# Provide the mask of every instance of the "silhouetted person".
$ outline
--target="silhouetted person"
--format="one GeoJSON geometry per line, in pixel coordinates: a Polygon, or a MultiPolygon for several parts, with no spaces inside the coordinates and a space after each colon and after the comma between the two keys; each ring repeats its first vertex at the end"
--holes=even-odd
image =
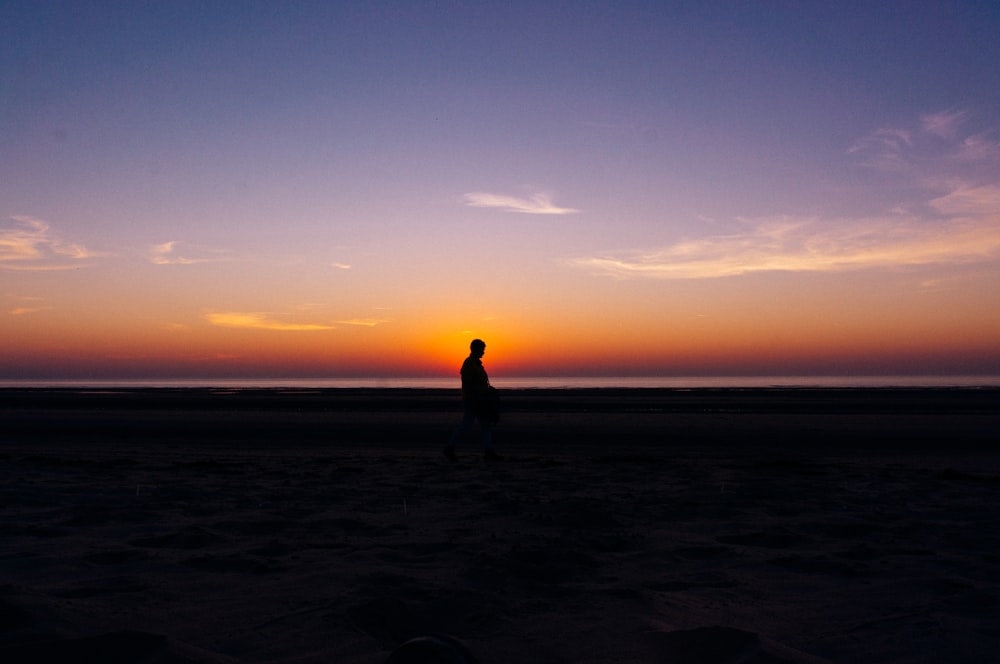
{"type": "Polygon", "coordinates": [[[496,389],[490,385],[487,373],[481,361],[486,345],[481,339],[474,339],[470,345],[470,354],[465,360],[461,368],[462,396],[464,408],[463,418],[455,430],[444,450],[445,456],[452,461],[456,461],[455,446],[472,426],[474,420],[479,419],[484,458],[488,460],[496,460],[501,459],[492,448],[492,428],[498,420],[496,389]]]}

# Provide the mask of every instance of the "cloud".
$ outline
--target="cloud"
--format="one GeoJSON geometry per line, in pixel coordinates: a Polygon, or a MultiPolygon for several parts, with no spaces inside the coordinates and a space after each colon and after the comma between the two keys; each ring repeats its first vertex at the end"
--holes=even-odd
{"type": "Polygon", "coordinates": [[[993,191],[966,197],[957,193],[936,200],[942,208],[969,213],[943,222],[930,222],[913,218],[893,218],[824,221],[817,219],[768,219],[755,221],[744,233],[712,236],[680,242],[657,249],[569,259],[567,264],[596,274],[620,278],[697,279],[728,277],[765,272],[837,272],[947,263],[964,264],[1000,258],[1000,212],[979,215],[979,204],[999,194],[993,191]]]}
{"type": "Polygon", "coordinates": [[[510,212],[528,214],[551,215],[564,215],[580,212],[576,209],[555,206],[547,194],[537,194],[527,199],[505,196],[482,192],[466,193],[464,197],[467,205],[471,207],[495,208],[510,212]]]}
{"type": "Polygon", "coordinates": [[[20,305],[8,310],[8,314],[12,316],[23,316],[53,309],[52,306],[43,305],[44,298],[35,296],[26,296],[10,294],[7,297],[20,303],[20,305]]]}
{"type": "Polygon", "coordinates": [[[390,322],[388,319],[360,318],[354,318],[356,319],[340,320],[336,321],[336,323],[346,325],[371,327],[390,322]]]}
{"type": "Polygon", "coordinates": [[[904,148],[913,144],[913,134],[909,130],[894,128],[881,128],[854,143],[848,150],[849,153],[855,153],[882,150],[897,152],[904,148]]]}
{"type": "Polygon", "coordinates": [[[699,279],[725,277],[764,272],[841,272],[851,270],[890,269],[904,266],[981,263],[1000,260],[1000,145],[986,132],[971,134],[966,129],[970,115],[961,109],[923,115],[912,128],[882,128],[855,143],[848,152],[862,154],[865,165],[894,170],[904,184],[901,195],[916,197],[904,204],[894,201],[889,214],[853,218],[781,217],[741,220],[741,232],[694,238],[659,247],[570,258],[565,263],[592,273],[620,278],[699,279]]]}
{"type": "Polygon", "coordinates": [[[82,245],[64,241],[52,232],[50,226],[47,222],[28,216],[19,215],[11,217],[19,226],[0,229],[0,269],[33,271],[64,270],[90,266],[81,261],[107,255],[89,250],[82,245]]]}
{"type": "Polygon", "coordinates": [[[849,147],[847,153],[859,156],[867,166],[887,171],[920,170],[930,172],[946,167],[954,167],[957,161],[967,166],[975,162],[990,162],[981,164],[992,168],[1000,157],[1000,143],[996,139],[996,129],[976,132],[969,129],[971,113],[964,110],[949,110],[922,115],[915,126],[881,128],[862,138],[849,147]]]}
{"type": "Polygon", "coordinates": [[[1000,143],[992,139],[985,133],[971,135],[963,139],[956,153],[956,157],[961,160],[968,161],[996,161],[1000,160],[1000,143]]]}
{"type": "Polygon", "coordinates": [[[961,126],[965,123],[968,118],[968,112],[963,110],[950,110],[936,113],[921,115],[921,127],[924,132],[936,136],[944,138],[951,138],[955,136],[961,126]]]}
{"type": "Polygon", "coordinates": [[[261,312],[216,312],[205,314],[205,318],[213,325],[232,328],[283,331],[317,331],[336,329],[330,325],[303,323],[293,323],[284,321],[277,318],[281,314],[276,314],[261,312]]]}
{"type": "Polygon", "coordinates": [[[947,194],[929,201],[929,205],[944,214],[951,216],[992,218],[994,224],[998,226],[997,232],[1000,232],[1000,185],[969,186],[959,183],[954,190],[947,194]]]}
{"type": "Polygon", "coordinates": [[[52,308],[50,307],[17,307],[8,311],[9,314],[13,316],[20,316],[33,313],[49,310],[52,308]]]}
{"type": "Polygon", "coordinates": [[[148,258],[151,263],[158,265],[189,265],[205,263],[220,262],[230,260],[229,257],[217,255],[225,252],[220,250],[213,250],[206,252],[212,255],[195,257],[178,255],[175,251],[179,242],[175,241],[169,241],[152,246],[149,251],[148,258]]]}
{"type": "Polygon", "coordinates": [[[330,264],[332,267],[343,270],[348,270],[352,269],[352,265],[343,263],[339,263],[335,262],[330,264]]]}

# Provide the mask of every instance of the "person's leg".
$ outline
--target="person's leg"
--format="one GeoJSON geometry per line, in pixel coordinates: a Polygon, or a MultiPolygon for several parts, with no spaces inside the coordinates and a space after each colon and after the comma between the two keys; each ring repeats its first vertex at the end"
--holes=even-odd
{"type": "Polygon", "coordinates": [[[462,419],[454,431],[447,445],[446,449],[453,449],[473,423],[476,415],[467,400],[464,405],[464,411],[462,419]]]}
{"type": "Polygon", "coordinates": [[[484,420],[480,420],[483,449],[484,447],[483,455],[485,460],[492,461],[502,460],[504,458],[496,453],[493,448],[493,439],[492,437],[493,423],[484,420]]]}
{"type": "Polygon", "coordinates": [[[480,419],[482,445],[485,451],[492,451],[492,424],[482,419],[480,419]]]}

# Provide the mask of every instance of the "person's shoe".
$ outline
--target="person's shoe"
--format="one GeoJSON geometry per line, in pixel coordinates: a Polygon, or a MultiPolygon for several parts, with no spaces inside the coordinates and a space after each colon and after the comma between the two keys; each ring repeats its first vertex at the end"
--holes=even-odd
{"type": "Polygon", "coordinates": [[[453,448],[447,445],[443,450],[443,454],[449,461],[453,462],[457,462],[457,457],[453,448]]]}
{"type": "Polygon", "coordinates": [[[498,461],[503,460],[503,457],[495,453],[492,449],[487,449],[484,454],[484,459],[488,461],[498,461]]]}

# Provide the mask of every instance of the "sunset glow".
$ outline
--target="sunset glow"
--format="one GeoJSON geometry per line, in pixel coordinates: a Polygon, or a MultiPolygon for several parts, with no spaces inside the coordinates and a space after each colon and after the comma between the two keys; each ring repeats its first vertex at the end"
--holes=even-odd
{"type": "Polygon", "coordinates": [[[0,30],[0,379],[453,376],[474,337],[486,339],[490,376],[544,376],[1000,374],[1000,12],[986,3],[923,3],[898,9],[876,3],[735,10],[634,3],[439,6],[235,3],[85,6],[15,2],[4,7],[0,30]]]}

